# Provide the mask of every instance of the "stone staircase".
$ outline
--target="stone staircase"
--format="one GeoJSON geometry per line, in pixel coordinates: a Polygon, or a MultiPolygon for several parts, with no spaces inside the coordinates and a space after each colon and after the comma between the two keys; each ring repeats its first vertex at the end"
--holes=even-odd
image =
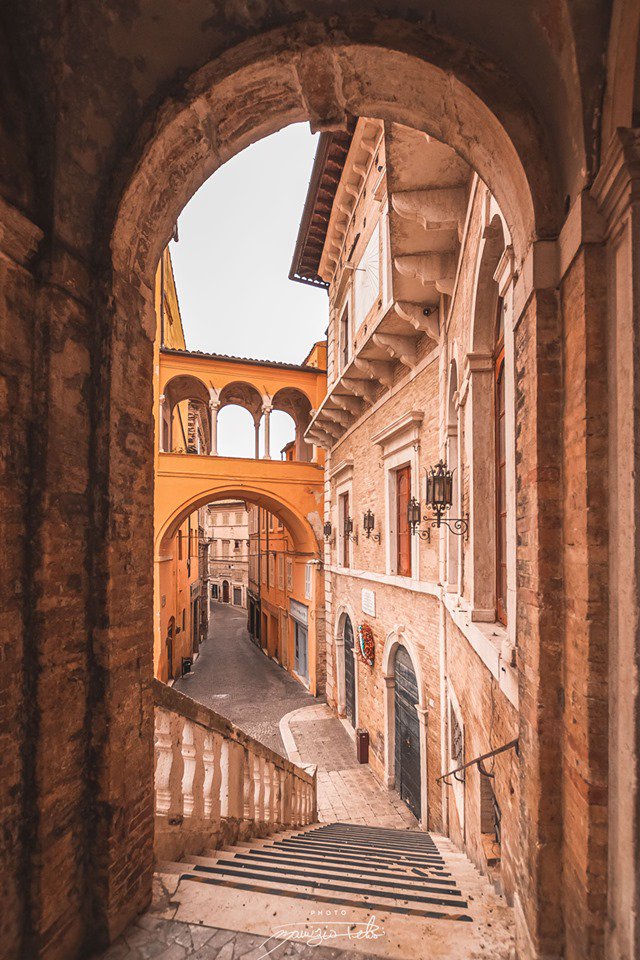
{"type": "Polygon", "coordinates": [[[304,940],[369,956],[470,958],[483,957],[504,960],[513,956],[512,912],[470,862],[444,838],[412,830],[396,830],[334,822],[278,833],[268,838],[236,843],[177,863],[160,864],[158,870],[171,894],[165,919],[257,934],[265,944],[264,953],[282,951],[276,940],[304,940]]]}
{"type": "Polygon", "coordinates": [[[255,960],[277,955],[329,960],[339,956],[410,958],[416,957],[509,960],[513,955],[512,912],[490,884],[447,839],[416,830],[337,822],[317,823],[317,772],[282,758],[214,712],[155,680],[155,836],[157,865],[153,906],[112,947],[104,958],[123,960],[157,955],[205,960],[228,960],[247,953],[255,960]]]}

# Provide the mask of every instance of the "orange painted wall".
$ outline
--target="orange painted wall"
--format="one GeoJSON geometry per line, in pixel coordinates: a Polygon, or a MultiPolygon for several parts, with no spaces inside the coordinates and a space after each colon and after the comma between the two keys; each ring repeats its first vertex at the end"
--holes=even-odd
{"type": "MultiPolygon", "coordinates": [[[[182,658],[193,654],[193,629],[191,585],[199,579],[198,558],[198,514],[196,510],[180,527],[162,558],[155,558],[155,614],[158,628],[154,632],[154,674],[164,681],[181,675],[182,658]]],[[[157,332],[154,348],[154,409],[158,411],[159,387],[159,360],[160,342],[163,331],[165,345],[179,349],[185,349],[185,341],[169,251],[165,249],[156,276],[156,298],[157,332]]],[[[158,470],[159,436],[156,422],[154,449],[154,463],[156,476],[158,470]]],[[[188,414],[188,400],[180,405],[184,423],[188,414]]],[[[156,529],[154,540],[159,535],[156,529]]]]}

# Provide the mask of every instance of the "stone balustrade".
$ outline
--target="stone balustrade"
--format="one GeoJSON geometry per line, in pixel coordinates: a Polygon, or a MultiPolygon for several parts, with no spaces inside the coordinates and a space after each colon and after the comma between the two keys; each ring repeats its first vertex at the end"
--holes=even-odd
{"type": "Polygon", "coordinates": [[[155,758],[155,851],[157,860],[176,860],[237,841],[315,822],[317,818],[316,775],[295,765],[244,733],[231,722],[158,680],[154,680],[155,758]]]}

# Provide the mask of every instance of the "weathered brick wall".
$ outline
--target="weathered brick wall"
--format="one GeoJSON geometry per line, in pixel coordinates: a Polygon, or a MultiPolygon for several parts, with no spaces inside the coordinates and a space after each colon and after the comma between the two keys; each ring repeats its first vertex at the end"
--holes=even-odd
{"type": "MultiPolygon", "coordinates": [[[[385,641],[397,625],[403,625],[405,634],[420,657],[418,667],[422,675],[424,700],[428,713],[427,753],[429,828],[442,832],[441,792],[435,781],[441,770],[440,749],[440,686],[439,671],[438,600],[432,596],[415,594],[411,591],[384,584],[374,584],[351,577],[347,573],[331,575],[335,611],[342,605],[348,606],[356,619],[353,625],[355,634],[359,623],[366,622],[371,626],[375,641],[375,661],[373,666],[357,661],[356,688],[358,726],[368,730],[370,738],[370,766],[382,783],[385,776],[385,749],[386,731],[384,709],[385,684],[382,664],[385,641]],[[372,587],[376,595],[376,617],[372,618],[361,611],[362,586],[372,587]]],[[[335,642],[328,646],[327,656],[335,663],[335,642]]]]}
{"type": "MultiPolygon", "coordinates": [[[[447,613],[445,619],[448,681],[454,689],[462,717],[466,760],[470,760],[518,737],[518,714],[516,709],[506,698],[493,677],[447,613]]],[[[506,896],[512,902],[515,882],[514,862],[519,831],[519,773],[517,756],[513,750],[485,762],[485,768],[493,772],[495,778],[491,781],[501,813],[502,833],[500,879],[506,896]]],[[[474,765],[466,771],[464,788],[465,832],[464,837],[452,794],[452,788],[448,788],[451,832],[452,839],[466,850],[469,855],[484,873],[487,868],[487,857],[483,847],[480,817],[480,773],[474,765]]]]}
{"type": "Polygon", "coordinates": [[[595,958],[603,956],[607,874],[608,600],[608,538],[604,515],[608,498],[607,448],[608,441],[606,335],[606,272],[603,246],[593,245],[581,249],[563,280],[561,292],[565,373],[563,474],[565,478],[563,507],[565,612],[564,683],[565,733],[563,747],[563,855],[565,916],[569,958],[595,958]]]}

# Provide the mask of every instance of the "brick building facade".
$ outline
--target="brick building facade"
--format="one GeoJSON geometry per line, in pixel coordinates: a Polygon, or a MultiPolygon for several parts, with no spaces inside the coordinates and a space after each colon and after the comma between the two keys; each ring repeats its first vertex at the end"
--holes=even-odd
{"type": "Polygon", "coordinates": [[[313,419],[307,435],[327,449],[325,517],[330,526],[325,552],[327,611],[327,697],[332,707],[370,735],[370,765],[382,782],[396,787],[426,828],[447,832],[513,899],[518,806],[517,757],[514,746],[443,781],[443,774],[518,739],[515,607],[515,412],[512,245],[504,216],[485,184],[448,148],[404,127],[361,118],[350,132],[322,136],[301,229],[293,272],[304,278],[314,267],[306,236],[317,237],[318,197],[324,200],[339,163],[340,171],[322,249],[315,249],[315,272],[329,288],[328,393],[313,419]],[[439,527],[425,504],[426,472],[441,459],[452,471],[451,505],[439,527]],[[363,624],[372,630],[376,650],[372,666],[361,656],[358,635],[363,624]],[[418,524],[412,531],[407,511],[418,502],[418,524]],[[415,689],[404,702],[406,679],[415,689]]]}

